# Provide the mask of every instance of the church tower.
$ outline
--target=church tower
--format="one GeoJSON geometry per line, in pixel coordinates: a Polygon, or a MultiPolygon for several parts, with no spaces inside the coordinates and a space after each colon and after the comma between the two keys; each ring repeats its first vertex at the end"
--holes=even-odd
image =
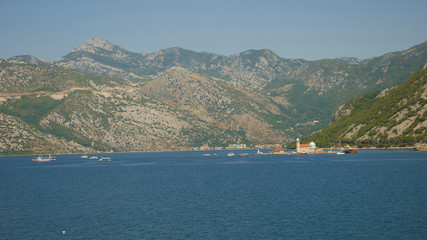
{"type": "Polygon", "coordinates": [[[296,142],[296,152],[299,153],[301,152],[300,145],[300,141],[297,137],[296,142]]]}

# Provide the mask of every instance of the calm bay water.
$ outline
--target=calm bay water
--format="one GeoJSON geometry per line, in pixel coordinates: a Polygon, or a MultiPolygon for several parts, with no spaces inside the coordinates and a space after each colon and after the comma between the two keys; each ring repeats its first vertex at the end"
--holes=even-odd
{"type": "Polygon", "coordinates": [[[34,163],[31,156],[9,157],[0,157],[0,239],[427,239],[427,153],[401,150],[361,150],[358,154],[336,155],[305,155],[227,157],[227,151],[216,151],[217,157],[202,157],[203,152],[131,153],[109,154],[111,163],[88,159],[81,159],[79,155],[59,155],[56,161],[45,163],[34,163]]]}

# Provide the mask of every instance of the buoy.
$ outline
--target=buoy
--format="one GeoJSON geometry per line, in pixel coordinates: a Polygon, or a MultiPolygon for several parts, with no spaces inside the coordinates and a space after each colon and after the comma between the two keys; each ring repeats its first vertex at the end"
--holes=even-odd
{"type": "Polygon", "coordinates": [[[65,235],[66,231],[65,232],[63,229],[62,234],[65,235]]]}

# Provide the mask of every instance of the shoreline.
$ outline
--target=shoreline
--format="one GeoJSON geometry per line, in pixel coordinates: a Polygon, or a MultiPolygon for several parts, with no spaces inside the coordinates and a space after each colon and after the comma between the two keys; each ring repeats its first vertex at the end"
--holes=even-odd
{"type": "MultiPolygon", "coordinates": [[[[245,149],[232,149],[210,150],[178,150],[150,151],[136,151],[104,152],[82,153],[50,153],[52,155],[84,155],[82,154],[90,155],[103,154],[124,153],[157,153],[178,152],[196,152],[217,151],[235,151],[252,150],[256,151],[258,149],[252,148],[249,148],[245,149]]],[[[414,150],[414,149],[413,145],[412,147],[392,147],[384,148],[370,147],[358,148],[356,149],[363,150],[414,150]]],[[[17,156],[26,156],[49,155],[49,153],[42,154],[29,153],[27,154],[1,154],[0,152],[0,157],[17,156]]],[[[296,150],[294,149],[285,149],[288,150],[296,150]]],[[[331,149],[329,148],[323,148],[326,149],[331,149]]],[[[277,154],[275,155],[279,155],[281,154],[277,154]]]]}

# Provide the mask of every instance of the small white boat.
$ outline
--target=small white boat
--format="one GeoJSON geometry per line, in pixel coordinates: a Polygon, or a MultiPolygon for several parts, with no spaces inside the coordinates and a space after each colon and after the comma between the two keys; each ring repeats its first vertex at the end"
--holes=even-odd
{"type": "Polygon", "coordinates": [[[346,154],[342,151],[337,151],[337,155],[343,155],[346,154]]]}
{"type": "Polygon", "coordinates": [[[111,160],[111,158],[109,157],[102,157],[97,161],[100,162],[110,162],[111,160]]]}
{"type": "Polygon", "coordinates": [[[98,159],[98,157],[96,156],[92,156],[88,159],[98,159]]]}
{"type": "Polygon", "coordinates": [[[85,154],[81,156],[81,158],[86,159],[88,158],[88,155],[85,154]]]}
{"type": "Polygon", "coordinates": [[[37,162],[48,162],[54,160],[56,160],[56,157],[55,156],[51,156],[50,153],[48,157],[46,157],[38,156],[37,158],[33,158],[32,161],[37,162]]]}
{"type": "Polygon", "coordinates": [[[230,156],[235,156],[235,154],[233,153],[228,153],[227,156],[232,157],[230,156]]]}

